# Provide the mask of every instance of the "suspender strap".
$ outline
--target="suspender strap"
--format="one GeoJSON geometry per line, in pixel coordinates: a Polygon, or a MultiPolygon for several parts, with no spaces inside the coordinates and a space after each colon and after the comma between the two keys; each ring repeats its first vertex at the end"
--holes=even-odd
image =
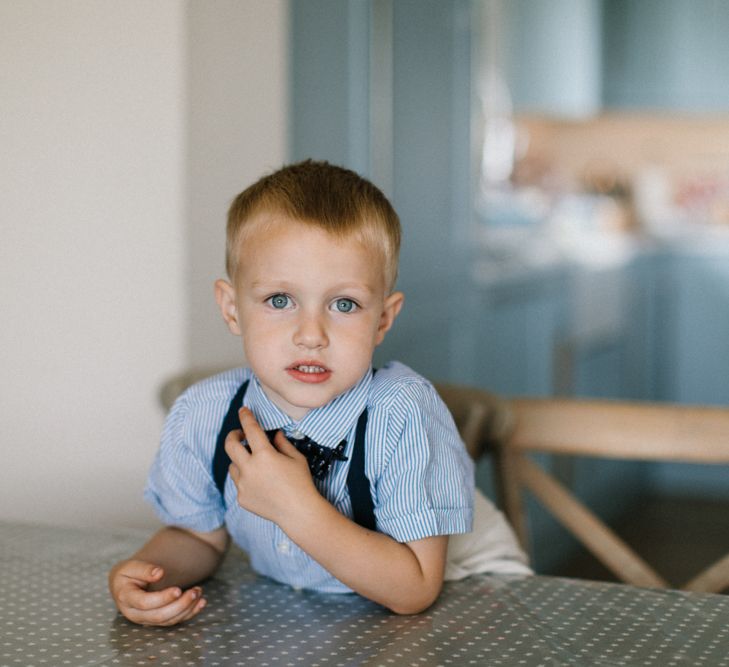
{"type": "Polygon", "coordinates": [[[230,465],[231,465],[231,460],[224,448],[225,440],[227,436],[230,432],[241,428],[238,412],[242,404],[248,385],[248,381],[245,381],[238,390],[231,401],[217,437],[215,450],[213,458],[212,467],[213,478],[220,493],[224,496],[224,487],[230,465]]]}
{"type": "MultiPolygon", "coordinates": [[[[355,438],[350,465],[347,478],[347,485],[353,509],[354,521],[365,528],[376,530],[376,523],[369,481],[365,473],[365,439],[368,413],[366,407],[361,414],[356,425],[355,438]]],[[[243,403],[249,382],[245,381],[237,391],[231,401],[217,437],[212,466],[213,479],[220,493],[224,497],[224,488],[231,460],[224,448],[226,437],[230,432],[241,428],[238,412],[243,403]]]]}
{"type": "Polygon", "coordinates": [[[347,478],[347,484],[353,510],[353,518],[356,523],[371,530],[376,530],[376,523],[369,481],[365,473],[365,438],[368,414],[366,407],[359,417],[356,428],[355,442],[352,452],[352,458],[347,478]]]}

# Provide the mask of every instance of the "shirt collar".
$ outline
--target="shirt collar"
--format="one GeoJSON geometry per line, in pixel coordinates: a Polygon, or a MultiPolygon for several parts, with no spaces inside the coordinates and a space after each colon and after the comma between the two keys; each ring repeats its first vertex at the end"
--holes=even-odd
{"type": "Polygon", "coordinates": [[[354,386],[325,405],[310,411],[298,422],[293,420],[268,399],[255,375],[251,375],[251,380],[243,404],[251,410],[264,430],[282,429],[286,435],[291,435],[293,431],[298,431],[321,445],[334,448],[347,436],[367,404],[373,374],[370,368],[354,386]]]}

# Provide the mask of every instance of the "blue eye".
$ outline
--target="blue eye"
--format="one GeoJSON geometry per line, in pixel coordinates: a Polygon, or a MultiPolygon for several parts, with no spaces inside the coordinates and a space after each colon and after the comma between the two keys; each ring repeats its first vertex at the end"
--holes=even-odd
{"type": "Polygon", "coordinates": [[[287,308],[290,304],[290,297],[284,294],[275,294],[267,299],[267,301],[272,308],[277,309],[283,309],[287,308]]]}
{"type": "Polygon", "coordinates": [[[350,313],[357,309],[355,302],[350,299],[344,298],[339,298],[334,303],[334,307],[338,312],[343,313],[350,313]]]}

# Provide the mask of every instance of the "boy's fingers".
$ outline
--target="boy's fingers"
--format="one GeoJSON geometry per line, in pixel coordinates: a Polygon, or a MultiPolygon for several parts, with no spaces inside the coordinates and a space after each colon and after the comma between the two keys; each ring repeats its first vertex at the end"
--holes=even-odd
{"type": "Polygon", "coordinates": [[[232,461],[236,463],[241,463],[245,461],[250,454],[242,444],[243,432],[242,430],[231,431],[226,437],[224,447],[226,452],[232,461]]]}
{"type": "Polygon", "coordinates": [[[252,452],[269,446],[269,442],[267,436],[258,423],[252,413],[248,408],[243,407],[239,411],[239,417],[245,437],[252,452]]]}
{"type": "Polygon", "coordinates": [[[284,435],[280,430],[276,432],[273,442],[274,445],[278,451],[292,458],[305,458],[288,439],[284,435]]]}
{"type": "Polygon", "coordinates": [[[174,625],[181,622],[190,616],[194,611],[202,595],[202,589],[195,587],[186,591],[177,601],[157,610],[151,613],[158,619],[155,623],[167,626],[174,625]]]}
{"type": "Polygon", "coordinates": [[[184,610],[178,614],[168,619],[165,625],[175,625],[189,620],[198,614],[205,607],[207,602],[203,597],[199,599],[195,600],[184,610]]]}
{"type": "Polygon", "coordinates": [[[123,591],[120,595],[120,601],[127,606],[137,609],[145,611],[156,609],[163,607],[174,602],[182,596],[182,591],[177,587],[170,587],[159,591],[149,592],[135,586],[123,591]]]}
{"type": "Polygon", "coordinates": [[[149,583],[152,583],[161,579],[164,574],[164,570],[159,566],[145,561],[132,559],[126,562],[118,572],[125,577],[138,580],[149,583]]]}
{"type": "Polygon", "coordinates": [[[150,609],[145,609],[137,607],[130,607],[128,617],[135,622],[150,625],[156,625],[167,626],[176,624],[187,615],[193,612],[201,597],[202,593],[200,587],[195,587],[184,592],[178,599],[163,606],[150,609]]]}

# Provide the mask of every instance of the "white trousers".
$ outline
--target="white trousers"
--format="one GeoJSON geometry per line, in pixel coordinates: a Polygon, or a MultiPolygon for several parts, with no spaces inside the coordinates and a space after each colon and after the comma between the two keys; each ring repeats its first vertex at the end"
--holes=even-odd
{"type": "Polygon", "coordinates": [[[473,529],[471,533],[450,535],[445,574],[445,580],[458,580],[477,573],[490,573],[523,575],[534,574],[528,565],[527,556],[520,547],[513,531],[503,515],[477,488],[474,500],[474,512],[473,529]]]}

